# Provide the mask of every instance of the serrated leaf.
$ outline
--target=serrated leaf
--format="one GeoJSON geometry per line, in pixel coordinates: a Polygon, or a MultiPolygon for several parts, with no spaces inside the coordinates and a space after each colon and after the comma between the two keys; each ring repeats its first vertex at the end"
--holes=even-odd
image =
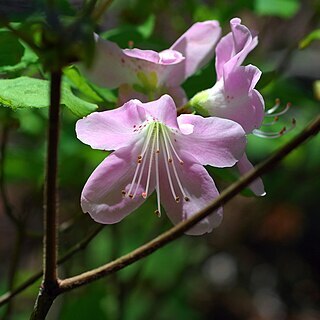
{"type": "MultiPolygon", "coordinates": [[[[11,108],[15,110],[22,108],[41,108],[49,106],[49,81],[45,80],[37,79],[26,77],[21,77],[13,79],[0,79],[0,104],[11,108]]],[[[75,96],[68,84],[63,83],[62,88],[62,97],[61,104],[65,105],[76,115],[81,117],[86,115],[97,109],[97,105],[94,104],[81,99],[75,96]]]]}
{"type": "Polygon", "coordinates": [[[317,29],[312,32],[302,40],[300,41],[299,46],[300,49],[304,49],[309,46],[312,42],[316,40],[320,40],[320,29],[317,29]]]}

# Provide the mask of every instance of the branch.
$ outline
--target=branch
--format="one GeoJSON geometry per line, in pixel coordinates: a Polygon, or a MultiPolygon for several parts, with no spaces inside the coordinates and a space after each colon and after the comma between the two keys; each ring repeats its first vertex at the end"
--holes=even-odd
{"type": "Polygon", "coordinates": [[[8,123],[8,119],[7,118],[3,126],[1,138],[0,153],[1,153],[0,162],[0,192],[2,199],[5,211],[5,212],[8,217],[14,224],[18,229],[20,227],[20,223],[19,221],[13,213],[13,210],[10,204],[5,187],[5,175],[4,171],[6,155],[8,138],[9,132],[10,127],[8,123]]]}
{"type": "Polygon", "coordinates": [[[59,121],[60,108],[61,90],[62,71],[59,69],[51,72],[50,89],[50,101],[49,114],[48,137],[47,154],[46,165],[46,179],[44,197],[44,244],[43,269],[44,274],[43,283],[36,301],[33,312],[30,319],[44,319],[56,296],[56,292],[59,287],[57,277],[57,205],[58,201],[57,184],[58,162],[59,121]]]}
{"type": "Polygon", "coordinates": [[[257,178],[268,171],[283,159],[287,155],[310,137],[318,133],[320,129],[320,116],[319,116],[298,135],[266,160],[258,165],[236,182],[223,191],[219,197],[214,200],[211,204],[189,219],[182,222],[146,244],[131,252],[115,260],[100,267],[73,277],[61,280],[59,284],[59,294],[87,284],[113,273],[149,255],[182,235],[193,226],[207,216],[231,199],[257,178]]]}
{"type": "MultiPolygon", "coordinates": [[[[76,243],[71,249],[58,260],[57,264],[60,265],[64,263],[64,262],[68,260],[78,252],[85,249],[90,242],[102,231],[105,226],[106,225],[100,225],[97,227],[80,242],[76,243]]],[[[29,287],[33,284],[43,276],[43,271],[39,271],[36,273],[23,283],[15,289],[2,295],[0,298],[0,307],[6,304],[7,303],[17,295],[19,294],[29,287]]]]}

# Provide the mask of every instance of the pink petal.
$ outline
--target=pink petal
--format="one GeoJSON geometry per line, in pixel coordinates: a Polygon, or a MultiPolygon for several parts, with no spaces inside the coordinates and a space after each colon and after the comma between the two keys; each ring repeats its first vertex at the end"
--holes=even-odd
{"type": "Polygon", "coordinates": [[[261,71],[257,68],[251,65],[244,67],[241,66],[236,68],[231,72],[224,76],[224,94],[227,101],[227,107],[224,106],[215,108],[214,113],[215,116],[221,117],[233,120],[241,124],[247,133],[252,132],[252,130],[261,126],[264,115],[264,104],[262,96],[257,91],[253,89],[261,75],[261,71]]]}
{"type": "MultiPolygon", "coordinates": [[[[137,99],[144,103],[150,101],[149,97],[146,95],[142,93],[135,90],[132,86],[128,85],[123,85],[119,87],[118,96],[118,105],[121,105],[131,99],[137,99]]],[[[162,90],[164,91],[174,99],[175,105],[179,108],[185,105],[188,101],[188,99],[185,92],[182,87],[179,86],[175,87],[168,87],[162,90]]],[[[160,91],[157,95],[155,91],[155,97],[153,98],[157,99],[161,96],[160,91]]]]}
{"type": "Polygon", "coordinates": [[[228,167],[232,166],[242,157],[246,144],[245,132],[240,125],[230,120],[213,117],[204,118],[197,115],[183,114],[178,117],[178,121],[180,129],[184,134],[176,137],[180,145],[180,149],[187,153],[192,155],[195,159],[203,165],[211,165],[217,167],[228,167]],[[192,134],[191,131],[191,126],[193,126],[192,134]]]}
{"type": "Polygon", "coordinates": [[[136,148],[131,146],[114,152],[105,159],[94,171],[89,178],[83,189],[81,197],[81,204],[83,212],[88,212],[95,221],[106,224],[112,224],[120,221],[139,206],[141,205],[144,200],[140,194],[145,190],[139,184],[137,194],[133,199],[122,196],[122,190],[129,190],[137,163],[136,161],[138,153],[136,148]]]}
{"type": "Polygon", "coordinates": [[[220,40],[216,48],[216,68],[218,81],[223,75],[223,69],[225,69],[225,72],[230,72],[233,68],[242,64],[249,52],[251,52],[256,46],[258,42],[257,36],[254,36],[250,30],[245,26],[241,24],[241,20],[239,18],[235,18],[230,21],[231,30],[233,30],[220,40]]]}
{"type": "Polygon", "coordinates": [[[126,84],[119,86],[118,94],[118,98],[117,105],[120,106],[132,99],[136,99],[142,102],[148,102],[149,100],[148,96],[145,94],[141,92],[136,91],[131,85],[126,84]]]}
{"type": "MultiPolygon", "coordinates": [[[[253,168],[253,166],[248,159],[246,155],[247,154],[244,154],[237,164],[237,167],[241,175],[243,175],[245,174],[253,168]]],[[[257,179],[253,181],[254,182],[250,184],[249,187],[257,196],[263,196],[266,194],[263,183],[261,178],[257,178],[257,179]]]]}
{"type": "MultiPolygon", "coordinates": [[[[189,218],[204,208],[219,195],[213,180],[204,168],[188,155],[186,155],[184,164],[177,167],[178,173],[185,192],[189,199],[188,201],[181,199],[179,203],[176,202],[172,195],[167,177],[167,174],[163,166],[160,177],[160,185],[162,204],[170,220],[175,224],[189,218]]],[[[222,207],[210,215],[205,218],[188,231],[186,233],[190,235],[199,235],[210,232],[220,224],[222,219],[222,207]]],[[[177,183],[174,184],[175,190],[179,190],[177,183]]]]}
{"type": "Polygon", "coordinates": [[[175,65],[185,60],[181,53],[173,50],[167,50],[162,53],[158,53],[152,50],[126,49],[122,50],[118,45],[112,42],[96,36],[96,54],[93,65],[89,70],[85,71],[89,78],[100,85],[109,87],[110,88],[116,88],[123,84],[135,84],[140,83],[139,72],[147,75],[154,72],[157,76],[158,83],[162,83],[169,73],[174,69],[175,65]]]}
{"type": "Polygon", "coordinates": [[[137,100],[132,100],[117,109],[101,112],[95,112],[84,118],[79,120],[76,124],[76,132],[78,139],[95,149],[110,150],[118,149],[122,147],[130,145],[135,135],[135,129],[146,119],[146,115],[144,109],[140,107],[141,102],[137,100]]]}
{"type": "Polygon", "coordinates": [[[132,59],[123,53],[123,50],[116,44],[110,41],[103,39],[96,35],[96,44],[95,57],[93,61],[93,64],[90,69],[84,71],[92,81],[102,86],[105,86],[111,88],[116,88],[122,84],[127,83],[134,83],[138,81],[136,75],[138,68],[132,59]]]}
{"type": "Polygon", "coordinates": [[[206,21],[196,23],[187,30],[171,47],[169,48],[181,52],[185,58],[184,62],[176,66],[168,79],[168,84],[171,86],[176,86],[182,83],[187,78],[193,74],[203,66],[210,61],[214,54],[214,49],[217,41],[221,33],[221,29],[217,21],[206,21]]]}
{"type": "Polygon", "coordinates": [[[187,96],[183,88],[179,86],[174,86],[176,87],[167,87],[167,91],[166,93],[172,97],[174,101],[176,106],[178,109],[182,107],[187,104],[188,100],[187,96]]]}
{"type": "Polygon", "coordinates": [[[141,105],[145,110],[147,115],[160,121],[169,127],[178,129],[177,117],[177,113],[175,104],[172,98],[168,95],[162,95],[158,100],[147,103],[145,103],[141,105]]]}

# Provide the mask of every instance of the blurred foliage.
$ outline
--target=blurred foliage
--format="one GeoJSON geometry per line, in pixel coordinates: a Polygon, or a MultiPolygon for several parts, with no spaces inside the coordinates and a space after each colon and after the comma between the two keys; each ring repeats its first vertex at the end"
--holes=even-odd
{"type": "MultiPolygon", "coordinates": [[[[109,277],[59,297],[49,315],[49,319],[164,319],[264,319],[268,320],[297,319],[320,319],[320,285],[319,216],[318,193],[320,189],[320,137],[318,136],[290,154],[273,172],[263,177],[268,195],[262,199],[239,196],[225,207],[225,219],[222,225],[211,234],[201,237],[185,236],[143,260],[109,277]]],[[[256,164],[288,141],[319,113],[320,60],[313,68],[317,71],[317,78],[312,77],[306,71],[296,74],[291,63],[296,54],[314,51],[319,57],[320,49],[316,33],[319,28],[319,4],[313,0],[246,1],[218,0],[213,2],[198,0],[177,1],[115,0],[101,24],[101,36],[116,42],[122,47],[133,45],[138,48],[160,50],[168,48],[193,22],[209,19],[219,19],[225,33],[229,31],[229,18],[240,16],[245,24],[259,31],[259,46],[246,61],[255,64],[265,73],[259,85],[268,109],[272,107],[276,98],[280,98],[284,107],[289,100],[293,107],[271,128],[276,132],[289,125],[293,117],[298,124],[293,131],[277,139],[263,139],[250,135],[248,139],[248,157],[256,164]],[[298,44],[303,38],[308,47],[300,53],[298,44]],[[302,36],[292,37],[293,32],[302,36]]],[[[22,244],[19,271],[14,280],[17,286],[41,267],[42,198],[47,112],[48,101],[47,88],[47,75],[39,63],[39,57],[27,45],[4,29],[0,29],[0,98],[3,104],[13,108],[0,108],[1,131],[7,128],[6,155],[4,167],[6,189],[15,214],[25,221],[28,235],[22,244]],[[39,108],[21,108],[30,106],[39,108]]],[[[72,225],[65,232],[61,231],[59,255],[61,255],[86,236],[96,224],[87,216],[81,214],[79,199],[83,185],[93,170],[109,153],[92,149],[76,139],[74,128],[77,119],[94,110],[105,110],[116,104],[116,92],[97,86],[84,78],[75,66],[64,68],[64,103],[68,108],[62,108],[60,156],[60,222],[72,225]]],[[[137,247],[171,226],[165,215],[159,219],[153,214],[157,199],[153,196],[120,224],[107,226],[86,248],[60,267],[59,272],[61,277],[71,276],[107,262],[137,247]]],[[[39,30],[33,22],[43,15],[43,0],[0,2],[0,11],[12,21],[21,23],[20,29],[39,37],[39,30]]],[[[15,244],[15,230],[2,208],[0,212],[0,252],[3,262],[0,266],[0,294],[7,291],[10,263],[15,244]]],[[[213,61],[182,85],[190,97],[201,90],[211,87],[215,81],[213,61]]],[[[40,282],[38,282],[13,300],[13,320],[25,319],[29,316],[40,282]]],[[[207,168],[221,190],[237,178],[234,171],[207,168]]],[[[64,18],[72,17],[78,10],[80,1],[71,5],[65,0],[60,0],[59,9],[64,18]]],[[[308,60],[303,55],[299,65],[303,71],[308,60]]],[[[0,317],[4,316],[5,308],[0,308],[0,317]]]]}

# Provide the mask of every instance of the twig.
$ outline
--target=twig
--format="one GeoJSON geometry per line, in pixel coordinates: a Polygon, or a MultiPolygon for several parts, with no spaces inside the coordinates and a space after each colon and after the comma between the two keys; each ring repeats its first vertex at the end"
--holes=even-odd
{"type": "Polygon", "coordinates": [[[13,213],[13,211],[8,198],[5,187],[5,183],[4,170],[6,155],[7,148],[7,144],[9,132],[9,126],[7,122],[8,121],[6,121],[3,126],[2,131],[1,140],[0,153],[1,151],[0,164],[0,191],[5,211],[6,214],[16,227],[18,228],[20,224],[19,221],[13,213]]]}
{"type": "Polygon", "coordinates": [[[104,13],[109,7],[112,4],[113,0],[102,0],[102,3],[96,7],[92,14],[92,17],[93,21],[97,21],[101,18],[104,13]]]}
{"type": "MultiPolygon", "coordinates": [[[[64,263],[64,262],[68,260],[78,252],[85,249],[90,242],[102,231],[105,226],[106,225],[100,225],[97,227],[81,241],[77,243],[65,254],[59,259],[58,260],[57,264],[60,265],[64,263]]],[[[43,271],[39,271],[36,273],[23,283],[15,289],[2,295],[0,298],[0,307],[6,304],[7,303],[17,295],[22,292],[33,284],[43,276],[43,271]]]]}
{"type": "Polygon", "coordinates": [[[236,182],[223,191],[220,196],[211,203],[211,204],[189,219],[182,222],[146,244],[131,252],[111,262],[100,267],[73,277],[65,279],[60,281],[59,290],[59,294],[87,284],[113,273],[145,257],[181,236],[183,233],[231,199],[258,177],[267,172],[279,162],[288,154],[309,138],[309,137],[318,133],[320,129],[320,116],[319,116],[298,135],[266,160],[258,165],[236,182]]]}
{"type": "Polygon", "coordinates": [[[57,277],[57,207],[58,201],[57,184],[58,162],[59,119],[60,109],[61,87],[62,74],[61,69],[56,71],[51,71],[50,90],[50,103],[49,114],[48,137],[46,171],[46,179],[44,197],[44,260],[43,264],[44,274],[43,283],[38,295],[33,312],[30,319],[44,319],[56,296],[56,291],[59,287],[57,277]]]}

